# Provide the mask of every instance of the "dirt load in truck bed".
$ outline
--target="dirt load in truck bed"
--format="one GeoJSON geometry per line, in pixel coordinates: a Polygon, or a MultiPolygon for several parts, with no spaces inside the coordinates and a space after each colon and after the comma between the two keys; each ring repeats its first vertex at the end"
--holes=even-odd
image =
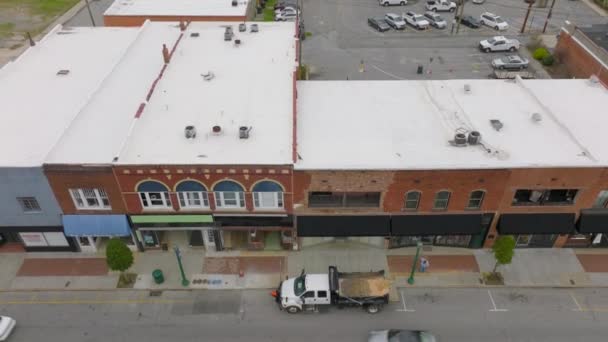
{"type": "Polygon", "coordinates": [[[352,297],[380,297],[388,294],[390,290],[390,281],[377,273],[355,273],[353,274],[341,274],[339,281],[339,293],[341,296],[352,297]]]}

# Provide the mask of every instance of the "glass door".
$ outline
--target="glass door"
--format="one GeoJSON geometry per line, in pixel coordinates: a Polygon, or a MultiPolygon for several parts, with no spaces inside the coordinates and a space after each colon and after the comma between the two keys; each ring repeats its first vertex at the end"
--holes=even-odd
{"type": "Polygon", "coordinates": [[[528,247],[532,238],[532,235],[530,234],[523,234],[517,236],[516,245],[516,247],[528,247]]]}

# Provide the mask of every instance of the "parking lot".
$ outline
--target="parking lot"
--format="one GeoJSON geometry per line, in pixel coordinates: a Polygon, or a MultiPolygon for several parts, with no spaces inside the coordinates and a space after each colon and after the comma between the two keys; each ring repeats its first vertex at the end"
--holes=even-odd
{"type": "MultiPolygon", "coordinates": [[[[479,41],[495,35],[502,35],[519,39],[523,46],[529,42],[531,36],[541,32],[549,9],[533,8],[523,35],[519,34],[528,6],[521,0],[487,0],[484,4],[476,5],[469,1],[465,5],[464,14],[477,17],[487,11],[501,16],[510,26],[508,30],[498,32],[486,26],[476,29],[461,26],[458,33],[451,29],[454,13],[440,12],[448,24],[446,29],[440,30],[435,28],[419,31],[410,26],[403,31],[390,30],[382,34],[368,26],[367,19],[371,17],[381,17],[388,13],[400,14],[407,11],[424,14],[426,0],[410,0],[406,6],[380,6],[377,0],[303,0],[303,17],[307,32],[312,34],[303,44],[303,61],[311,66],[311,79],[345,80],[372,79],[413,79],[486,78],[493,72],[489,62],[505,53],[484,54],[477,49],[479,41]],[[423,65],[423,74],[418,74],[418,65],[423,65]]],[[[580,0],[557,0],[552,17],[547,28],[547,34],[556,35],[564,20],[568,19],[580,25],[607,22],[600,16],[580,0]]],[[[525,57],[530,56],[524,47],[519,54],[525,57]]]]}

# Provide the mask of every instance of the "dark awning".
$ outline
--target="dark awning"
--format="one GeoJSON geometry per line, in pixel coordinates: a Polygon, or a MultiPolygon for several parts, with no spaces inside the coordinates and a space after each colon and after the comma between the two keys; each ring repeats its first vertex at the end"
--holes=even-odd
{"type": "Polygon", "coordinates": [[[469,235],[481,233],[483,229],[482,224],[482,214],[444,214],[440,215],[408,215],[392,216],[391,229],[392,235],[400,236],[407,235],[469,235]]]}
{"type": "Polygon", "coordinates": [[[214,219],[217,224],[222,227],[242,226],[243,227],[263,227],[267,226],[274,227],[286,227],[293,226],[293,216],[289,215],[283,216],[223,216],[215,215],[214,219]]]}
{"type": "Polygon", "coordinates": [[[587,209],[581,210],[580,218],[577,226],[577,230],[581,233],[608,233],[608,209],[599,208],[597,209],[587,209]]]}
{"type": "Polygon", "coordinates": [[[303,237],[359,236],[388,236],[390,231],[390,217],[387,215],[383,216],[298,216],[297,221],[297,228],[298,236],[303,237]]]}
{"type": "Polygon", "coordinates": [[[529,214],[503,214],[500,216],[497,228],[500,234],[568,234],[574,232],[574,225],[575,213],[555,213],[547,214],[531,213],[529,214]]]}

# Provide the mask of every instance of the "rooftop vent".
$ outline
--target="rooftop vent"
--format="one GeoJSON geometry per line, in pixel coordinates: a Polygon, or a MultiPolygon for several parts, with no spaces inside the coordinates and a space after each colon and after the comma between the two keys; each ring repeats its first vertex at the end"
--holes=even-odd
{"type": "Polygon", "coordinates": [[[216,125],[212,127],[212,132],[217,135],[218,134],[220,134],[222,130],[221,126],[217,125],[216,125]]]}
{"type": "Polygon", "coordinates": [[[201,35],[197,32],[192,32],[190,35],[190,37],[198,37],[201,35]]]}
{"type": "Polygon", "coordinates": [[[235,47],[237,47],[241,45],[241,40],[239,39],[235,39],[234,43],[235,47]]]}
{"type": "Polygon", "coordinates": [[[480,143],[481,139],[481,135],[480,132],[476,131],[472,131],[468,133],[467,141],[469,145],[476,145],[480,143]]]}
{"type": "Polygon", "coordinates": [[[70,72],[70,70],[66,69],[62,69],[60,70],[55,74],[62,76],[68,75],[70,72]]]}
{"type": "Polygon", "coordinates": [[[225,29],[224,38],[225,41],[231,41],[234,34],[231,26],[227,26],[225,29]]]}
{"type": "Polygon", "coordinates": [[[252,128],[253,127],[241,126],[239,128],[239,138],[242,139],[247,139],[249,138],[249,134],[252,128]]]}
{"type": "Polygon", "coordinates": [[[231,5],[232,3],[233,8],[234,7],[238,6],[238,1],[236,0],[232,0],[231,5]]]}
{"type": "Polygon", "coordinates": [[[491,119],[490,122],[490,123],[492,126],[496,131],[500,131],[503,127],[503,123],[499,120],[495,119],[491,119]]]}
{"type": "Polygon", "coordinates": [[[252,24],[251,24],[250,28],[250,32],[259,32],[259,29],[258,24],[254,24],[256,23],[252,24]]]}
{"type": "Polygon", "coordinates": [[[454,137],[454,140],[450,141],[450,142],[453,146],[462,147],[467,145],[467,136],[463,133],[456,133],[454,137]]]}
{"type": "Polygon", "coordinates": [[[201,74],[201,75],[205,81],[209,81],[213,79],[214,79],[215,76],[213,72],[209,71],[205,74],[201,74]]]}
{"type": "Polygon", "coordinates": [[[194,139],[196,136],[196,130],[194,126],[193,125],[189,125],[185,127],[184,132],[186,138],[189,139],[194,139]]]}
{"type": "Polygon", "coordinates": [[[241,32],[246,32],[246,24],[244,23],[240,23],[238,27],[240,33],[241,32]]]}
{"type": "Polygon", "coordinates": [[[539,113],[536,112],[531,115],[531,120],[536,123],[541,122],[542,120],[542,115],[539,113]]]}
{"type": "Polygon", "coordinates": [[[471,92],[471,85],[469,84],[464,84],[464,90],[465,94],[470,94],[471,92]]]}

